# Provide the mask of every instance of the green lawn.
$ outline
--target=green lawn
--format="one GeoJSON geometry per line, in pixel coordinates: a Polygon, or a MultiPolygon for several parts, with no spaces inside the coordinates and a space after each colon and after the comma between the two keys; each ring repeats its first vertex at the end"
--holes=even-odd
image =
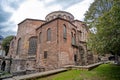
{"type": "Polygon", "coordinates": [[[104,64],[102,65],[101,65],[98,67],[90,71],[82,70],[71,70],[64,72],[54,75],[43,78],[37,79],[38,80],[120,80],[120,66],[115,65],[111,64],[104,64]]]}

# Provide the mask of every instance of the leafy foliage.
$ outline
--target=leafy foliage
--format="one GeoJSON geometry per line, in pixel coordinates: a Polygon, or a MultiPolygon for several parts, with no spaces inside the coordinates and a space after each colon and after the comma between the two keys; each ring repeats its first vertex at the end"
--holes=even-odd
{"type": "MultiPolygon", "coordinates": [[[[99,53],[110,53],[110,52],[115,54],[117,53],[118,55],[120,51],[119,47],[120,49],[120,42],[119,44],[120,40],[120,20],[119,22],[120,18],[120,1],[118,0],[114,0],[113,3],[113,4],[108,12],[105,11],[102,15],[97,18],[97,23],[95,23],[95,26],[97,30],[97,33],[96,34],[92,33],[90,34],[90,38],[88,44],[90,48],[98,52],[99,53]]],[[[109,1],[108,2],[109,4],[109,1]]]]}
{"type": "Polygon", "coordinates": [[[2,44],[3,49],[5,50],[6,54],[6,56],[9,50],[10,43],[14,36],[9,36],[5,38],[4,37],[2,44]]]}
{"type": "Polygon", "coordinates": [[[85,13],[85,17],[84,21],[88,24],[90,28],[93,27],[95,27],[97,22],[99,21],[97,19],[105,13],[109,11],[111,8],[113,4],[113,1],[115,0],[95,0],[91,5],[88,11],[85,13]]]}

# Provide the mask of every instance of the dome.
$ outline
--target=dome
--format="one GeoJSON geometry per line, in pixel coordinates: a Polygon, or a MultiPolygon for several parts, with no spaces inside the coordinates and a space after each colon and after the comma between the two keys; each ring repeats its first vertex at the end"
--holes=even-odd
{"type": "Polygon", "coordinates": [[[54,19],[58,17],[71,21],[75,20],[74,19],[74,17],[71,13],[64,11],[55,11],[50,13],[45,17],[46,22],[47,21],[49,21],[54,19]]]}

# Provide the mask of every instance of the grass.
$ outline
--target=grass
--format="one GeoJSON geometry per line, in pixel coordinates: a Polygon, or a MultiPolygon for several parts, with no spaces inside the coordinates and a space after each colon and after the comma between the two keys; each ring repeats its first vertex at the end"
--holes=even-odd
{"type": "Polygon", "coordinates": [[[71,70],[57,74],[43,78],[37,79],[38,80],[120,80],[120,66],[115,65],[111,64],[105,64],[101,65],[94,69],[90,71],[82,70],[71,70]]]}
{"type": "Polygon", "coordinates": [[[71,70],[64,72],[50,76],[43,78],[37,80],[70,80],[75,78],[80,75],[80,70],[71,70]]]}

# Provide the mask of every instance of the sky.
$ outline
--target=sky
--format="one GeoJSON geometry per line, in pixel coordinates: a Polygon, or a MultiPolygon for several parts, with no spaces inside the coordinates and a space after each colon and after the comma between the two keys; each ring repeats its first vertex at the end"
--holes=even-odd
{"type": "Polygon", "coordinates": [[[45,16],[50,13],[54,11],[66,11],[72,13],[76,20],[77,19],[83,21],[84,19],[84,15],[85,13],[88,9],[90,5],[94,0],[0,0],[1,1],[0,4],[0,35],[4,36],[5,37],[11,35],[16,35],[18,26],[16,25],[25,19],[28,18],[36,19],[45,20],[45,16]]]}

